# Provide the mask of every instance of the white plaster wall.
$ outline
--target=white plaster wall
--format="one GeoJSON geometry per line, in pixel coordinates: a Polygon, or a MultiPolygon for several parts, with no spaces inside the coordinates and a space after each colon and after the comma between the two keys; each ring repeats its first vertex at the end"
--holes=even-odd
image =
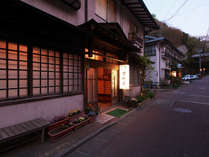
{"type": "Polygon", "coordinates": [[[0,107],[0,128],[30,120],[37,118],[42,118],[46,120],[50,121],[56,116],[66,115],[71,111],[75,109],[83,110],[83,95],[75,95],[77,96],[73,96],[58,98],[45,100],[20,104],[2,107],[0,107]]]}
{"type": "Polygon", "coordinates": [[[146,79],[144,80],[149,81],[158,82],[159,84],[160,80],[159,75],[161,75],[159,70],[159,66],[161,59],[159,57],[160,53],[159,50],[158,45],[155,45],[156,52],[156,56],[152,56],[148,57],[153,63],[154,61],[154,64],[152,64],[152,69],[146,71],[146,79]]]}
{"type": "Polygon", "coordinates": [[[160,50],[159,49],[160,45],[158,44],[155,46],[156,50],[156,67],[155,67],[158,75],[157,76],[156,82],[158,82],[159,84],[160,80],[160,74],[161,76],[160,71],[160,63],[162,60],[160,56],[160,50]]]}
{"type": "Polygon", "coordinates": [[[139,36],[143,39],[144,39],[144,28],[139,22],[127,8],[127,7],[122,5],[120,2],[121,1],[116,1],[116,7],[117,5],[116,14],[116,22],[119,23],[124,32],[124,33],[128,39],[128,34],[130,31],[130,23],[134,24],[137,27],[139,36]],[[122,25],[120,21],[121,15],[123,20],[122,25]]]}
{"type": "Polygon", "coordinates": [[[151,69],[147,70],[146,72],[146,76],[145,80],[148,81],[157,82],[157,78],[158,74],[157,69],[157,57],[155,56],[149,56],[151,57],[147,57],[153,62],[155,63],[153,64],[152,65],[151,69]]]}
{"type": "MultiPolygon", "coordinates": [[[[144,39],[144,28],[131,13],[124,5],[122,5],[120,1],[113,0],[115,3],[116,9],[115,7],[116,15],[116,19],[112,22],[117,22],[121,27],[123,31],[127,38],[128,38],[128,34],[130,31],[130,23],[133,23],[138,28],[139,32],[138,32],[141,38],[144,39]],[[122,18],[122,23],[121,21],[122,18]]],[[[100,23],[107,22],[107,19],[103,19],[96,15],[95,7],[95,0],[91,0],[91,4],[88,5],[92,7],[89,7],[88,10],[88,19],[93,19],[98,22],[100,23]]],[[[107,14],[109,14],[108,12],[107,14]]]]}
{"type": "Polygon", "coordinates": [[[136,87],[132,87],[129,92],[130,97],[134,97],[139,96],[140,92],[140,86],[136,87]]]}
{"type": "Polygon", "coordinates": [[[165,81],[165,69],[167,68],[166,63],[167,59],[163,59],[162,54],[163,56],[163,49],[164,49],[163,45],[159,45],[161,46],[160,49],[160,56],[161,60],[160,65],[161,70],[160,75],[160,81],[165,81]]]}
{"type": "Polygon", "coordinates": [[[136,87],[132,87],[128,90],[123,90],[124,96],[126,96],[135,97],[139,95],[140,90],[140,86],[136,87]]]}
{"type": "MultiPolygon", "coordinates": [[[[56,17],[61,19],[71,24],[75,25],[79,25],[85,23],[85,1],[81,0],[81,8],[78,10],[74,10],[70,7],[60,1],[44,0],[20,0],[49,14],[56,17]]],[[[141,38],[144,39],[144,28],[138,21],[125,6],[122,5],[120,1],[115,1],[116,7],[116,22],[120,24],[122,29],[124,33],[128,38],[128,34],[130,30],[130,23],[132,23],[137,26],[138,30],[138,32],[141,38]],[[121,15],[122,17],[122,24],[120,21],[121,15]]],[[[102,23],[106,22],[106,19],[103,19],[96,15],[96,4],[95,0],[89,0],[88,3],[88,20],[93,19],[98,22],[102,23]]]]}
{"type": "MultiPolygon", "coordinates": [[[[45,12],[51,15],[61,19],[65,21],[74,25],[79,25],[85,22],[85,19],[84,0],[81,0],[81,8],[78,10],[77,11],[72,9],[70,6],[68,6],[61,1],[53,0],[20,0],[28,4],[45,12]]],[[[93,0],[89,0],[91,1],[93,0]]]]}

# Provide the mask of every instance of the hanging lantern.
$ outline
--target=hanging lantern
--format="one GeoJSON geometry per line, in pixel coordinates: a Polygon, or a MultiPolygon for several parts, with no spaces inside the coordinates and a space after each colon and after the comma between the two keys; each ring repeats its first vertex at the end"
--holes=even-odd
{"type": "Polygon", "coordinates": [[[125,64],[127,65],[120,65],[120,89],[129,89],[129,65],[125,64]]]}

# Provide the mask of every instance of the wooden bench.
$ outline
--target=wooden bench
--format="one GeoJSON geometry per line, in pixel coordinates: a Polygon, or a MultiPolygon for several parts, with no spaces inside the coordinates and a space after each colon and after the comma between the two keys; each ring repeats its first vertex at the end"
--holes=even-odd
{"type": "Polygon", "coordinates": [[[4,128],[0,128],[0,143],[6,142],[17,138],[20,137],[31,134],[32,133],[39,131],[41,131],[41,142],[44,142],[45,133],[45,129],[49,124],[50,123],[45,120],[41,119],[34,119],[36,120],[32,120],[21,123],[11,126],[6,127],[4,128]]]}

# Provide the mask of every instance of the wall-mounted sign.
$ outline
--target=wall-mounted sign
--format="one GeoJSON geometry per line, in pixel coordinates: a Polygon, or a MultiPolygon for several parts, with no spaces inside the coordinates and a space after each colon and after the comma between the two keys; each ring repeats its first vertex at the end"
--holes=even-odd
{"type": "Polygon", "coordinates": [[[129,81],[130,77],[129,79],[130,72],[129,74],[129,65],[120,65],[120,89],[129,89],[129,83],[130,85],[129,81]]]}

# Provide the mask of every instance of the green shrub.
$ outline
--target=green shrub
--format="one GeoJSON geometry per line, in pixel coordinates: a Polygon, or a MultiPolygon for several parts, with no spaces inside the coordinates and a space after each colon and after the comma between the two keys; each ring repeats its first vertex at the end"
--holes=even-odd
{"type": "Polygon", "coordinates": [[[177,78],[173,78],[172,83],[173,88],[177,88],[181,85],[181,81],[177,78]]]}
{"type": "Polygon", "coordinates": [[[137,103],[138,103],[136,98],[131,98],[133,99],[128,100],[127,104],[125,105],[130,108],[131,107],[137,107],[137,103]]]}
{"type": "Polygon", "coordinates": [[[87,106],[84,111],[86,115],[87,114],[92,111],[93,111],[91,107],[87,106]]]}
{"type": "Polygon", "coordinates": [[[154,98],[155,95],[154,92],[150,91],[146,93],[146,97],[149,98],[154,98]]]}
{"type": "Polygon", "coordinates": [[[137,96],[136,98],[138,103],[144,102],[143,101],[147,98],[145,96],[137,96]]]}
{"type": "Polygon", "coordinates": [[[144,89],[143,96],[137,96],[136,98],[138,103],[139,102],[140,103],[144,101],[145,99],[152,98],[155,96],[154,92],[153,92],[148,89],[146,89],[145,91],[144,89]]]}

